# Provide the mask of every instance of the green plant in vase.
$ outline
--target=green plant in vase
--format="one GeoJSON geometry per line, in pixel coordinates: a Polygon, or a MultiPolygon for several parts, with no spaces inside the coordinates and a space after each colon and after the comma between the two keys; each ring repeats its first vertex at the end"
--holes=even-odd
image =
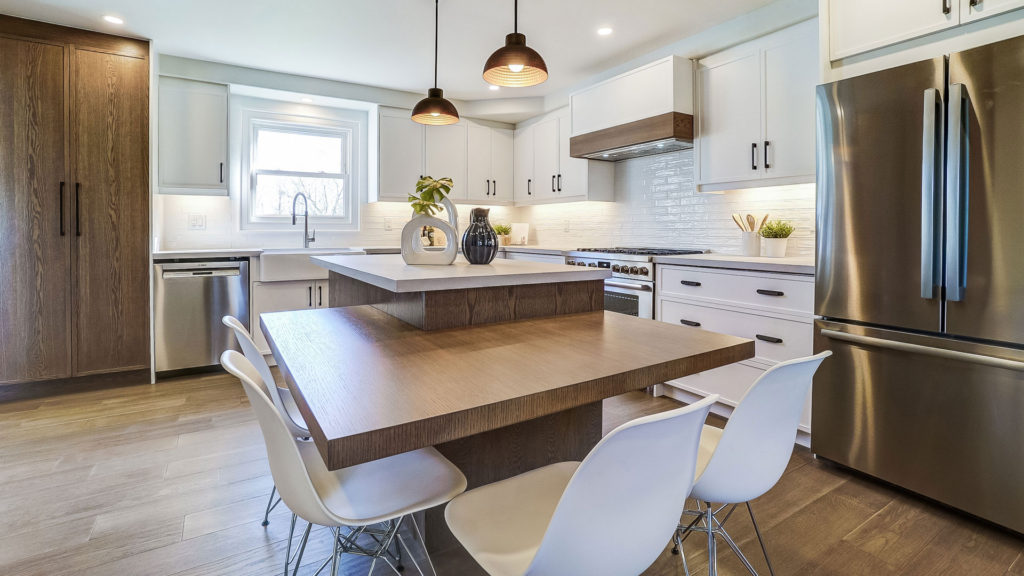
{"type": "Polygon", "coordinates": [[[402,228],[401,253],[405,263],[412,265],[450,265],[456,258],[458,251],[457,237],[458,223],[458,213],[448,197],[453,185],[453,179],[446,177],[436,179],[425,175],[417,181],[414,193],[408,194],[408,199],[413,211],[413,218],[402,228]],[[432,247],[441,246],[441,250],[424,248],[424,242],[432,247]],[[443,245],[440,241],[439,234],[444,236],[443,245]],[[420,238],[424,238],[424,230],[426,230],[426,243],[420,238]],[[443,210],[444,218],[437,216],[443,210]]]}
{"type": "Polygon", "coordinates": [[[796,229],[791,223],[781,220],[775,220],[765,223],[762,227],[759,232],[765,243],[765,255],[769,257],[785,257],[787,251],[788,239],[796,229]]]}
{"type": "Polygon", "coordinates": [[[446,199],[453,186],[453,180],[447,177],[436,179],[429,176],[424,176],[417,181],[415,193],[409,194],[408,199],[415,214],[421,214],[429,216],[433,216],[444,208],[441,202],[446,199]]]}
{"type": "Polygon", "coordinates": [[[501,246],[509,245],[511,240],[510,236],[511,232],[511,224],[496,224],[492,226],[499,239],[501,246]]]}

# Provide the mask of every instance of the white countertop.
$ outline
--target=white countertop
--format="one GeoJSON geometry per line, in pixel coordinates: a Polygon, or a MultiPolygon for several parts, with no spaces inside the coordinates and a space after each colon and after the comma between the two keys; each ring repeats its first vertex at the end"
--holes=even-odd
{"type": "Polygon", "coordinates": [[[556,247],[548,246],[526,245],[509,245],[499,248],[503,251],[507,252],[526,253],[550,255],[559,255],[563,256],[572,251],[576,251],[577,247],[556,247]]]}
{"type": "Polygon", "coordinates": [[[259,256],[264,250],[253,247],[248,249],[200,249],[178,250],[165,250],[153,252],[153,260],[192,258],[217,258],[240,257],[252,257],[259,256]]]}
{"type": "Polygon", "coordinates": [[[362,256],[313,256],[313,262],[332,271],[396,293],[475,288],[529,284],[601,280],[611,277],[611,273],[608,269],[583,268],[558,264],[513,260],[496,259],[487,265],[472,265],[459,256],[452,266],[408,266],[399,255],[366,255],[362,256]]]}
{"type": "Polygon", "coordinates": [[[658,256],[653,259],[655,264],[676,265],[682,265],[779,273],[814,275],[815,271],[815,256],[797,256],[780,258],[754,257],[712,253],[708,254],[669,256],[658,256]]]}

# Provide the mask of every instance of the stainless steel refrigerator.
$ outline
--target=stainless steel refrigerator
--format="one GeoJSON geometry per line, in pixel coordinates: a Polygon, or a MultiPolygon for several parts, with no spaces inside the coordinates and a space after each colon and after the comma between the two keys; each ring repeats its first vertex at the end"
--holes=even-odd
{"type": "Polygon", "coordinates": [[[814,379],[811,451],[823,457],[1020,532],[1024,532],[1024,37],[817,87],[818,162],[816,308],[815,347],[835,351],[814,379]]]}

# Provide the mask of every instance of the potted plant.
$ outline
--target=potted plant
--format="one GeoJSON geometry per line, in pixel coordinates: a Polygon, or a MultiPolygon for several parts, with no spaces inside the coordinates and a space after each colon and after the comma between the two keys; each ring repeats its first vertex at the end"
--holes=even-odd
{"type": "Polygon", "coordinates": [[[760,236],[765,240],[765,255],[768,257],[780,258],[785,257],[787,249],[788,239],[795,229],[791,223],[781,220],[775,220],[765,223],[760,230],[760,236]]]}
{"type": "Polygon", "coordinates": [[[413,210],[413,218],[403,227],[401,243],[401,254],[406,263],[412,265],[451,265],[457,256],[458,247],[457,236],[458,222],[456,209],[447,196],[454,184],[451,178],[435,179],[429,176],[418,179],[414,193],[409,194],[408,199],[413,210]],[[426,250],[421,239],[424,227],[431,227],[435,236],[434,245],[440,245],[436,235],[440,233],[445,235],[444,250],[426,250]],[[442,210],[447,217],[447,221],[435,216],[442,210]]]}
{"type": "Polygon", "coordinates": [[[506,246],[510,245],[511,241],[511,224],[496,224],[492,226],[494,230],[498,236],[502,246],[506,246]]]}

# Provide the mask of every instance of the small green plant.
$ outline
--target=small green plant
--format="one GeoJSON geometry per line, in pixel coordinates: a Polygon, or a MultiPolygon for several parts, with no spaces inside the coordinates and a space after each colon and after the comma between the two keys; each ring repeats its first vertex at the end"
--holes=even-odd
{"type": "Polygon", "coordinates": [[[417,181],[415,193],[408,196],[408,200],[416,214],[422,214],[433,216],[444,208],[441,202],[450,192],[453,185],[453,180],[447,177],[436,179],[429,176],[424,176],[417,181]]]}
{"type": "Polygon", "coordinates": [[[786,221],[780,220],[775,220],[766,223],[759,232],[763,238],[787,238],[793,233],[795,229],[793,225],[786,221]]]}
{"type": "Polygon", "coordinates": [[[494,232],[498,235],[505,236],[510,235],[511,231],[511,225],[507,224],[497,224],[493,225],[494,232]]]}

